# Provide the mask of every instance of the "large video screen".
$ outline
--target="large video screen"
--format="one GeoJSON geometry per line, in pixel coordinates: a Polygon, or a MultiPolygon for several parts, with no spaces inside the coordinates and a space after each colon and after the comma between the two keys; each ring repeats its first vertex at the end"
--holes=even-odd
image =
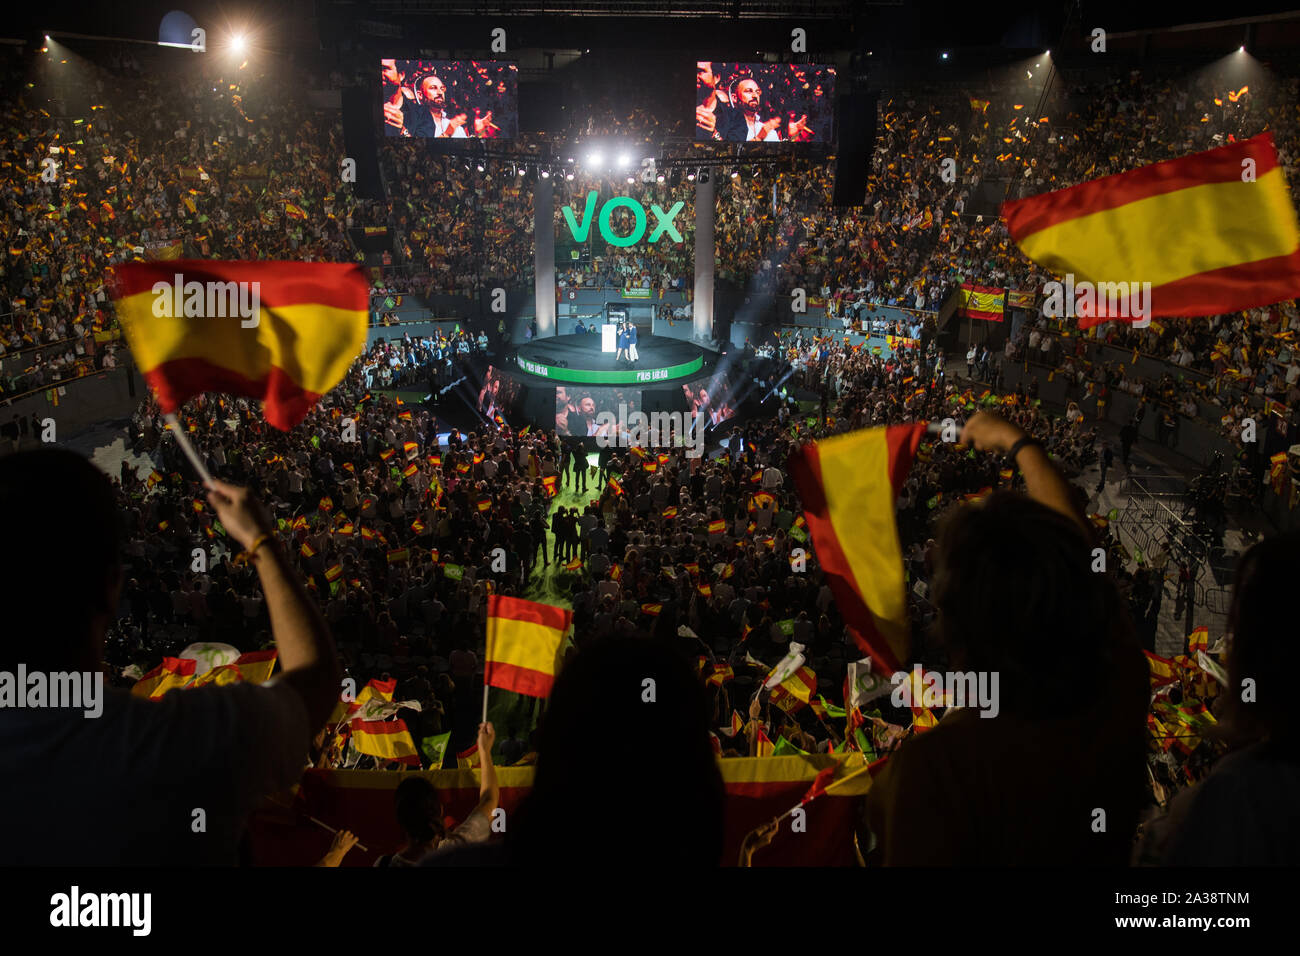
{"type": "Polygon", "coordinates": [[[381,74],[385,135],[424,138],[480,138],[513,139],[518,137],[518,67],[513,63],[473,60],[460,61],[381,59],[381,74]]]}
{"type": "Polygon", "coordinates": [[[697,85],[696,140],[735,142],[761,142],[830,143],[834,141],[833,118],[834,91],[836,74],[834,66],[807,64],[733,63],[715,61],[696,61],[697,85]]]}
{"type": "Polygon", "coordinates": [[[626,427],[627,418],[634,412],[641,410],[641,390],[604,387],[557,386],[555,397],[555,420],[557,433],[562,436],[616,438],[626,427]]]}
{"type": "Polygon", "coordinates": [[[727,373],[719,371],[706,382],[683,384],[682,388],[690,411],[705,418],[709,427],[715,427],[736,415],[736,410],[733,406],[735,389],[727,373]]]}
{"type": "Polygon", "coordinates": [[[477,403],[478,410],[490,420],[495,421],[499,417],[507,421],[515,412],[523,388],[520,382],[502,375],[499,369],[489,365],[486,372],[484,383],[479,392],[477,403]]]}

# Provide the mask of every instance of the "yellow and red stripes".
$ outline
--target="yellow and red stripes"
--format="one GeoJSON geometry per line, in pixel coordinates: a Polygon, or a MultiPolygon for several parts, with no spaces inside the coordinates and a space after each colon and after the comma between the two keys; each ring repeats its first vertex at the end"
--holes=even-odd
{"type": "Polygon", "coordinates": [[[176,261],[123,264],[117,271],[116,308],[136,362],[165,412],[174,412],[192,396],[208,390],[262,398],[268,423],[285,431],[301,421],[318,399],[340,381],[365,344],[369,289],[363,272],[357,265],[295,262],[176,261]],[[171,292],[154,292],[159,283],[173,288],[178,282],[183,286],[193,283],[256,283],[259,310],[256,325],[245,327],[239,316],[158,317],[154,303],[171,292]]]}
{"type": "Polygon", "coordinates": [[[484,684],[535,697],[549,697],[559,666],[563,641],[572,621],[572,612],[561,608],[501,595],[491,595],[488,600],[487,639],[484,684]]]}
{"type": "MultiPolygon", "coordinates": [[[[1151,316],[1193,316],[1217,314],[1265,305],[1300,296],[1300,231],[1270,132],[1241,142],[1088,182],[1066,189],[1003,204],[1002,213],[1011,235],[1026,256],[1060,276],[1071,272],[1077,281],[1151,283],[1151,316]]],[[[1107,317],[1101,308],[1079,325],[1087,327],[1107,317]]]]}
{"type": "Polygon", "coordinates": [[[900,671],[909,655],[910,637],[906,611],[906,595],[901,546],[895,516],[895,503],[927,424],[915,424],[863,430],[835,436],[806,446],[790,459],[790,467],[800,492],[817,556],[843,617],[861,648],[874,660],[881,673],[900,671]]]}

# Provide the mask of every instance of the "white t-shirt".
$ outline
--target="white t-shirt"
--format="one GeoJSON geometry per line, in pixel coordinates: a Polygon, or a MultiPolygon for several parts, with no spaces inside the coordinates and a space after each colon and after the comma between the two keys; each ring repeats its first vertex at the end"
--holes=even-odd
{"type": "Polygon", "coordinates": [[[9,829],[0,845],[0,866],[163,865],[234,865],[246,815],[267,795],[287,790],[300,778],[309,750],[311,731],[302,697],[289,685],[274,683],[267,686],[244,684],[171,692],[156,703],[106,688],[100,718],[87,719],[79,709],[0,709],[0,818],[22,823],[9,829]],[[194,832],[195,810],[204,810],[205,832],[194,832]]]}

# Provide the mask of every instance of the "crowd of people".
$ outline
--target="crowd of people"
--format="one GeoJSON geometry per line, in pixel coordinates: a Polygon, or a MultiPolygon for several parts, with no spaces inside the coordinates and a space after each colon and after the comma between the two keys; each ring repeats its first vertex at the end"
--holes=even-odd
{"type": "MultiPolygon", "coordinates": [[[[575,769],[596,673],[644,664],[687,670],[682,699],[700,703],[682,738],[705,792],[713,756],[758,756],[765,738],[808,753],[854,749],[891,760],[866,813],[882,862],[1128,861],[1140,826],[1150,859],[1234,861],[1290,852],[1253,831],[1227,850],[1195,839],[1241,808],[1232,774],[1294,782],[1292,741],[1276,697],[1247,718],[1188,644],[1158,687],[1140,652],[1152,652],[1165,578],[1126,553],[1076,482],[1104,454],[1097,429],[1081,415],[1051,413],[1033,394],[957,382],[927,328],[920,347],[885,357],[831,338],[782,348],[796,384],[821,402],[724,424],[702,459],[673,448],[592,450],[553,429],[504,420],[464,432],[381,391],[486,343],[486,333],[377,343],[294,431],[271,430],[249,400],[209,394],[188,404],[181,422],[217,483],[205,491],[150,400],[131,422],[131,449],[151,464],[125,464],[109,485],[43,453],[0,459],[0,504],[41,543],[2,557],[12,600],[61,599],[44,575],[71,535],[102,532],[104,548],[59,615],[70,642],[40,651],[56,667],[87,660],[76,635],[102,631],[103,658],[122,687],[195,640],[237,639],[244,651],[277,645],[286,680],[255,700],[289,761],[258,763],[257,794],[291,784],[336,702],[339,676],[391,682],[414,740],[450,733],[449,753],[478,746],[480,765],[538,763],[535,820],[506,844],[522,860],[567,838],[596,854],[601,807],[577,830],[543,826],[580,783],[547,767],[575,769]],[[770,668],[798,643],[823,697],[842,708],[848,666],[862,657],[813,551],[803,501],[786,464],[803,443],[850,430],[951,418],[962,440],[925,440],[895,502],[915,659],[934,669],[1001,668],[1012,678],[1003,725],[945,713],[932,731],[885,695],[846,719],[757,692],[770,668]],[[566,603],[573,611],[573,646],[552,699],[555,717],[544,736],[524,709],[489,727],[480,717],[487,598],[495,593],[566,603]],[[1092,780],[1117,813],[1104,841],[1061,823],[1053,797],[1092,780]],[[998,785],[981,789],[964,753],[991,759],[998,785]],[[122,591],[117,613],[96,590],[120,563],[122,591]],[[63,518],[34,507],[47,493],[85,506],[63,518]],[[957,821],[974,813],[998,824],[979,841],[957,821]],[[1000,802],[1021,789],[1036,799],[1022,819],[1000,802]],[[1089,570],[1093,541],[1108,552],[1110,575],[1089,570]],[[1043,737],[1049,730],[1089,744],[1086,754],[1043,737]],[[1044,764],[1015,767],[1028,743],[1044,764]],[[1142,815],[1163,807],[1175,812],[1148,827],[1142,815]],[[1218,762],[1227,743],[1253,745],[1218,762]]],[[[384,157],[388,203],[355,201],[334,174],[342,130],[258,84],[212,88],[207,75],[189,82],[139,77],[102,112],[93,98],[77,134],[13,96],[2,103],[8,125],[37,132],[5,140],[0,215],[13,229],[4,278],[6,341],[64,349],[58,372],[110,361],[113,324],[104,278],[136,249],[175,245],[194,257],[360,261],[350,228],[390,228],[406,280],[383,278],[379,295],[474,293],[503,280],[526,283],[532,261],[531,190],[495,166],[489,176],[400,141],[384,157]],[[39,163],[54,144],[62,173],[46,182],[39,163]]],[[[1008,174],[1038,192],[1273,127],[1287,151],[1296,132],[1282,92],[1248,93],[1210,109],[1203,90],[1129,78],[1100,91],[1071,89],[1045,101],[1050,124],[1011,108],[887,100],[867,206],[831,210],[827,171],[797,167],[773,180],[743,176],[719,193],[721,270],[762,290],[817,289],[836,314],[871,303],[928,309],[959,280],[1037,289],[1046,276],[1015,254],[1000,224],[964,213],[979,180],[1008,174]],[[955,184],[933,173],[949,139],[971,153],[955,184]],[[1092,141],[1142,144],[1107,156],[1092,141]],[[1206,123],[1187,129],[1186,110],[1205,107],[1206,123]]],[[[1258,315],[1207,319],[1163,331],[1105,331],[1113,343],[1153,351],[1185,369],[1210,357],[1270,398],[1297,399],[1293,305],[1258,315]]],[[[1276,592],[1295,571],[1294,539],[1276,538],[1249,553],[1238,576],[1229,676],[1282,674],[1276,592]]],[[[606,249],[563,281],[685,289],[687,241],[664,251],[606,249]]],[[[436,794],[399,794],[411,844],[388,862],[416,862],[440,845],[487,839],[481,819],[448,834],[434,826],[436,794]]],[[[1035,349],[1070,374],[1125,388],[1112,369],[1085,369],[1057,333],[1033,327],[1003,357],[1035,349]]],[[[309,757],[317,766],[359,765],[320,734],[309,757]]],[[[698,841],[682,857],[708,861],[710,814],[700,814],[698,841]]],[[[673,191],[649,183],[635,194],[668,206],[673,191]]],[[[95,853],[140,853],[111,833],[95,853]]],[[[479,817],[490,816],[497,795],[486,771],[479,817]]],[[[1186,399],[1175,381],[1139,387],[1186,399]]],[[[998,357],[977,353],[972,362],[993,373],[998,357]]],[[[39,753],[0,750],[28,767],[39,753]]],[[[45,860],[76,847],[44,843],[45,860]]]]}

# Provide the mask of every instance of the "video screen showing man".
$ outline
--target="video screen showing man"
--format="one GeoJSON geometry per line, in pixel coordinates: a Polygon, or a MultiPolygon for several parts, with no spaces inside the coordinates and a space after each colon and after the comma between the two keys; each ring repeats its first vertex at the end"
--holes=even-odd
{"type": "Polygon", "coordinates": [[[572,386],[556,386],[556,432],[562,436],[610,438],[616,439],[629,415],[639,409],[639,392],[608,388],[580,388],[572,386]],[[609,413],[602,421],[601,413],[609,413]]]}
{"type": "Polygon", "coordinates": [[[424,138],[515,138],[517,134],[517,65],[492,61],[442,61],[383,59],[381,63],[385,132],[389,136],[424,138]]]}
{"type": "Polygon", "coordinates": [[[488,366],[484,382],[478,397],[478,409],[488,419],[494,421],[508,417],[518,400],[522,385],[518,381],[505,377],[495,366],[488,366]]]}
{"type": "Polygon", "coordinates": [[[731,142],[832,142],[835,67],[806,64],[752,64],[697,61],[697,104],[696,115],[697,139],[731,142]]]}
{"type": "Polygon", "coordinates": [[[705,418],[711,428],[733,417],[736,413],[732,405],[734,389],[726,373],[718,372],[705,384],[700,384],[696,389],[689,383],[681,386],[691,414],[705,418]]]}

